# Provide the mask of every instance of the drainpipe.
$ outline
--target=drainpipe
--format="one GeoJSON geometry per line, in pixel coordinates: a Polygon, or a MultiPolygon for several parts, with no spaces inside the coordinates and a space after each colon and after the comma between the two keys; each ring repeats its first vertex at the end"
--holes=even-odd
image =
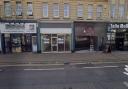
{"type": "Polygon", "coordinates": [[[41,53],[41,42],[40,29],[40,24],[41,23],[37,22],[37,53],[41,53]]]}

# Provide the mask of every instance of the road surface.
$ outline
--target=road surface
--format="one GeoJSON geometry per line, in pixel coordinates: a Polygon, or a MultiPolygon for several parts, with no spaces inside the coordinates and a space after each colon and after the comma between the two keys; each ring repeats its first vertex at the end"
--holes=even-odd
{"type": "Polygon", "coordinates": [[[128,89],[128,75],[124,74],[125,70],[124,69],[126,64],[116,64],[112,63],[114,64],[110,64],[104,65],[106,64],[96,65],[65,65],[64,67],[50,68],[44,68],[41,66],[36,67],[32,66],[27,67],[25,66],[1,66],[0,69],[0,89],[128,89]]]}

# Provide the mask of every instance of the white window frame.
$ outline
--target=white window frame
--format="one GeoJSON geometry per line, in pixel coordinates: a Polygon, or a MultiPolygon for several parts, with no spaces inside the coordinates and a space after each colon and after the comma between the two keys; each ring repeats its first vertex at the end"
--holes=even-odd
{"type": "Polygon", "coordinates": [[[77,7],[77,17],[83,17],[83,4],[79,4],[77,7]]]}
{"type": "Polygon", "coordinates": [[[115,4],[111,4],[110,9],[110,14],[111,18],[116,18],[116,5],[115,4]]]}
{"type": "Polygon", "coordinates": [[[93,13],[94,9],[93,11],[93,6],[94,5],[90,4],[88,6],[88,19],[92,19],[93,17],[93,13]]]}
{"type": "Polygon", "coordinates": [[[43,17],[48,17],[48,3],[43,3],[43,17]]]}
{"type": "Polygon", "coordinates": [[[29,16],[33,16],[33,3],[31,2],[27,2],[27,15],[29,16]]]}
{"type": "Polygon", "coordinates": [[[7,1],[5,1],[4,4],[4,13],[6,17],[8,17],[12,16],[12,11],[11,2],[7,1]]]}
{"type": "Polygon", "coordinates": [[[97,8],[97,18],[102,18],[103,14],[103,5],[98,5],[97,8]]]}
{"type": "Polygon", "coordinates": [[[64,16],[65,18],[69,18],[70,14],[70,5],[66,3],[64,5],[64,16]]]}
{"type": "Polygon", "coordinates": [[[22,16],[22,3],[20,2],[16,2],[16,16],[22,16]]]}
{"type": "Polygon", "coordinates": [[[59,5],[60,4],[56,3],[54,4],[53,5],[53,17],[58,18],[59,16],[59,5]]]}
{"type": "Polygon", "coordinates": [[[125,5],[119,5],[119,18],[124,18],[125,16],[125,5]]]}

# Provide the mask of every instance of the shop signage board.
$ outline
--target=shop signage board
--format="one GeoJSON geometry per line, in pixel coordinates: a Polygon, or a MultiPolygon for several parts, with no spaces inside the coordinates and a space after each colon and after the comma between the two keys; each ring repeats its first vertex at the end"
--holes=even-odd
{"type": "Polygon", "coordinates": [[[123,29],[127,29],[128,28],[128,24],[110,24],[110,27],[114,29],[119,29],[119,28],[123,29]]]}
{"type": "Polygon", "coordinates": [[[3,24],[1,29],[1,33],[36,33],[36,23],[7,23],[3,24]]]}

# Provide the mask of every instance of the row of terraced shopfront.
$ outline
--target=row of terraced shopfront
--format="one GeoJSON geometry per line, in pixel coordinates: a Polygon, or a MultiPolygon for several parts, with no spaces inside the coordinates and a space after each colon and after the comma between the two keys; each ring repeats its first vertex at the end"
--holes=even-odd
{"type": "Polygon", "coordinates": [[[3,53],[8,53],[27,52],[50,53],[58,53],[72,52],[80,50],[99,51],[104,50],[109,44],[112,48],[112,50],[128,50],[128,0],[0,0],[0,51],[3,53]]]}
{"type": "Polygon", "coordinates": [[[5,53],[25,52],[39,52],[43,53],[60,52],[73,52],[79,50],[99,51],[104,49],[106,45],[111,45],[113,50],[128,50],[128,24],[126,23],[119,23],[99,22],[79,22],[77,21],[73,22],[65,21],[53,22],[55,21],[49,22],[45,21],[41,22],[38,22],[33,20],[29,21],[25,20],[1,20],[0,27],[1,32],[0,41],[1,45],[0,46],[2,52],[5,53]]]}

